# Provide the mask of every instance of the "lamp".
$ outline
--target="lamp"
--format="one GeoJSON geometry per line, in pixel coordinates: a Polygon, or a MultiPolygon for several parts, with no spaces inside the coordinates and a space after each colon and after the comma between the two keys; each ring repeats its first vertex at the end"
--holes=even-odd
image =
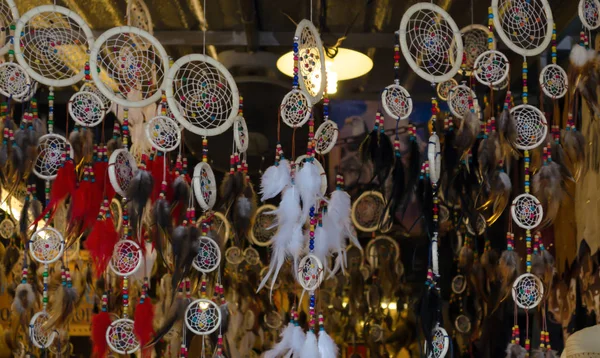
{"type": "MultiPolygon", "coordinates": [[[[360,52],[344,48],[338,48],[338,52],[334,58],[326,57],[327,89],[327,94],[333,94],[337,92],[337,81],[347,80],[360,77],[368,73],[373,67],[373,61],[367,56],[360,52]]],[[[279,58],[276,65],[281,72],[290,77],[293,77],[293,52],[290,51],[279,58]]]]}

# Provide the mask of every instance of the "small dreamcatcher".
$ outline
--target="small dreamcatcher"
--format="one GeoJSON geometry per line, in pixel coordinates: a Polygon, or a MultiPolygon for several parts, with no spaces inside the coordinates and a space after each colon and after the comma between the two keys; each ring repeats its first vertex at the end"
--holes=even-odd
{"type": "Polygon", "coordinates": [[[206,211],[211,210],[216,201],[217,190],[216,181],[213,171],[207,161],[199,162],[194,169],[193,177],[192,181],[193,189],[196,199],[203,210],[206,211]]]}
{"type": "Polygon", "coordinates": [[[324,275],[324,268],[322,262],[315,256],[310,254],[302,258],[298,266],[297,280],[305,290],[309,292],[314,291],[319,287],[323,279],[324,275]]]}
{"type": "Polygon", "coordinates": [[[463,42],[464,54],[464,60],[463,67],[466,72],[464,75],[470,76],[475,66],[476,61],[479,56],[490,49],[493,50],[496,48],[496,42],[492,32],[485,26],[478,24],[472,24],[461,29],[461,33],[463,42]]]}
{"type": "Polygon", "coordinates": [[[16,58],[19,63],[29,74],[34,80],[50,87],[64,87],[72,85],[80,81],[84,76],[84,66],[89,57],[87,52],[94,40],[92,32],[86,22],[76,13],[66,8],[55,5],[43,5],[32,9],[21,16],[15,27],[14,49],[16,58]]]}
{"type": "Polygon", "coordinates": [[[31,237],[29,241],[29,252],[32,258],[37,261],[46,265],[56,262],[61,256],[64,250],[65,244],[63,237],[57,230],[51,227],[46,227],[36,231],[31,237]]]}
{"type": "Polygon", "coordinates": [[[199,250],[192,263],[193,267],[200,272],[204,273],[204,274],[212,272],[218,268],[221,260],[221,252],[219,247],[217,243],[211,238],[207,236],[207,232],[203,232],[203,236],[198,237],[199,245],[199,250]]]}
{"type": "Polygon", "coordinates": [[[380,219],[385,209],[385,200],[380,192],[374,191],[366,191],[357,198],[352,205],[351,216],[354,226],[359,230],[365,232],[373,232],[378,230],[380,219]]]}
{"type": "Polygon", "coordinates": [[[109,265],[113,272],[119,276],[123,276],[125,277],[130,276],[137,272],[141,265],[143,260],[143,256],[141,248],[135,241],[129,240],[121,240],[114,246],[113,255],[110,261],[109,265]]]}
{"type": "Polygon", "coordinates": [[[447,12],[435,4],[429,3],[417,3],[409,8],[403,15],[400,25],[399,33],[401,49],[408,64],[419,76],[431,83],[437,83],[445,81],[455,76],[460,68],[463,56],[463,42],[457,25],[447,12]]]}
{"type": "Polygon", "coordinates": [[[117,193],[123,197],[126,197],[127,191],[137,169],[136,161],[132,154],[126,149],[117,149],[112,154],[109,160],[108,174],[112,186],[117,193]]]}
{"type": "Polygon", "coordinates": [[[191,132],[203,136],[209,136],[221,134],[231,126],[238,113],[239,107],[239,95],[237,86],[232,76],[222,64],[207,55],[193,54],[182,57],[174,63],[167,74],[166,85],[166,95],[169,108],[178,122],[191,132]]]}
{"type": "Polygon", "coordinates": [[[537,227],[542,222],[543,216],[543,207],[537,198],[529,193],[527,189],[526,192],[516,197],[512,203],[511,210],[512,218],[518,226],[526,230],[531,230],[537,227]]]}
{"type": "Polygon", "coordinates": [[[456,118],[463,119],[467,114],[467,113],[472,111],[479,112],[479,106],[477,101],[477,97],[474,91],[470,88],[464,84],[462,84],[453,88],[449,91],[448,98],[447,102],[451,112],[456,118]]]}
{"type": "Polygon", "coordinates": [[[300,69],[299,40],[298,36],[294,36],[293,57],[293,73],[292,90],[285,95],[280,106],[280,115],[283,122],[290,127],[295,128],[300,127],[307,122],[311,115],[311,109],[312,105],[311,100],[306,92],[299,89],[299,79],[303,76],[299,73],[300,69]]]}
{"type": "MultiPolygon", "coordinates": [[[[551,51],[552,63],[544,67],[540,73],[539,82],[544,94],[554,100],[564,97],[568,89],[568,77],[563,68],[557,65],[557,57],[556,30],[555,26],[553,26],[552,39],[552,49],[551,51]]],[[[555,107],[555,111],[559,112],[559,109],[555,107]]],[[[558,125],[558,123],[553,123],[554,125],[558,125]]]]}
{"type": "Polygon", "coordinates": [[[232,246],[227,249],[225,253],[225,259],[228,263],[233,265],[237,265],[241,264],[244,260],[244,255],[240,248],[236,246],[232,246]]]}
{"type": "MultiPolygon", "coordinates": [[[[432,351],[429,352],[428,358],[441,358],[445,357],[448,352],[450,345],[450,341],[449,336],[446,330],[438,325],[432,332],[432,351]]],[[[428,342],[425,342],[426,347],[428,342]]]]}
{"type": "Polygon", "coordinates": [[[325,90],[326,84],[326,76],[325,57],[324,50],[319,33],[311,21],[304,19],[297,25],[294,40],[294,49],[298,48],[297,55],[298,61],[297,72],[296,72],[301,90],[308,96],[311,105],[318,103],[321,99],[325,90]]]}
{"type": "Polygon", "coordinates": [[[436,87],[436,91],[439,99],[444,100],[442,101],[447,101],[449,96],[450,90],[458,85],[457,81],[455,79],[451,78],[451,79],[441,82],[438,83],[436,87]]]}
{"type": "Polygon", "coordinates": [[[212,231],[218,233],[219,237],[223,239],[224,245],[230,239],[231,233],[231,224],[227,218],[224,214],[218,211],[211,211],[202,215],[196,222],[196,226],[201,229],[202,227],[202,223],[208,223],[209,227],[209,231],[212,231]]]}
{"type": "Polygon", "coordinates": [[[21,66],[12,62],[6,62],[1,64],[0,65],[0,93],[9,98],[21,98],[29,94],[32,89],[32,82],[26,70],[21,66]]]}
{"type": "Polygon", "coordinates": [[[314,142],[314,149],[317,154],[322,155],[328,154],[333,148],[336,145],[339,133],[338,127],[337,123],[329,119],[329,99],[326,92],[325,94],[323,106],[323,115],[324,121],[317,129],[315,133],[314,142]]]}
{"type": "Polygon", "coordinates": [[[72,147],[68,143],[66,138],[58,134],[50,133],[40,137],[38,141],[38,146],[37,150],[38,154],[34,166],[31,168],[34,174],[41,179],[48,180],[54,180],[56,177],[60,168],[66,159],[66,154],[65,152],[68,146],[70,153],[70,157],[73,158],[74,154],[72,147]]]}
{"type": "Polygon", "coordinates": [[[181,140],[181,132],[177,123],[171,118],[164,116],[158,116],[153,118],[145,124],[145,128],[146,136],[152,147],[161,152],[169,152],[174,150],[179,147],[181,140]]]}
{"type": "Polygon", "coordinates": [[[462,334],[466,334],[470,332],[471,330],[471,321],[469,317],[463,314],[459,314],[456,318],[454,322],[455,327],[458,332],[462,334]]]}
{"type": "Polygon", "coordinates": [[[394,70],[395,76],[394,83],[388,86],[382,91],[381,98],[383,108],[388,116],[389,116],[396,120],[403,120],[408,118],[412,112],[413,107],[412,98],[406,89],[399,84],[400,68],[399,62],[400,56],[399,33],[396,33],[395,38],[396,42],[394,46],[394,70]]]}
{"type": "Polygon", "coordinates": [[[258,264],[261,263],[260,259],[260,255],[259,253],[254,247],[250,246],[245,249],[243,253],[244,259],[248,265],[253,266],[258,264]]]}
{"type": "Polygon", "coordinates": [[[276,206],[269,204],[265,204],[257,209],[253,217],[251,229],[249,235],[251,242],[255,245],[262,247],[266,247],[271,245],[273,237],[276,233],[277,229],[275,226],[277,215],[273,213],[277,210],[276,206]]]}
{"type": "Polygon", "coordinates": [[[280,314],[276,311],[272,310],[269,310],[263,317],[264,322],[265,324],[268,328],[277,330],[282,326],[284,321],[280,314]]]}
{"type": "Polygon", "coordinates": [[[245,120],[243,116],[239,116],[235,118],[233,125],[234,139],[236,146],[240,153],[245,153],[248,148],[249,142],[249,135],[247,126],[245,120]]]}
{"type": "Polygon", "coordinates": [[[600,2],[597,0],[580,0],[578,7],[578,14],[581,21],[584,27],[589,30],[594,30],[600,27],[600,2]]]}
{"type": "Polygon", "coordinates": [[[111,110],[112,105],[112,101],[110,99],[103,95],[93,82],[85,82],[82,86],[80,90],[80,92],[89,92],[95,94],[101,100],[103,105],[103,109],[107,112],[111,110]]]}
{"type": "Polygon", "coordinates": [[[103,95],[112,101],[125,107],[141,108],[159,100],[169,66],[169,59],[164,48],[157,39],[147,32],[139,28],[128,26],[123,26],[109,29],[98,37],[92,47],[90,57],[90,71],[95,84],[103,95]]]}
{"type": "Polygon", "coordinates": [[[50,318],[49,314],[44,310],[34,314],[29,323],[29,336],[33,345],[40,349],[46,349],[51,346],[57,335],[56,331],[46,328],[46,323],[50,318]]]}
{"type": "Polygon", "coordinates": [[[484,52],[479,56],[476,59],[474,63],[474,73],[476,78],[480,83],[489,87],[497,86],[503,83],[507,79],[510,72],[510,65],[508,59],[502,52],[494,50],[489,50],[484,52]]]}
{"type": "Polygon", "coordinates": [[[523,309],[528,310],[532,309],[538,306],[542,299],[544,294],[544,288],[542,282],[538,277],[528,272],[518,277],[513,284],[512,296],[516,305],[523,309]]]}
{"type": "Polygon", "coordinates": [[[11,42],[7,40],[9,40],[12,35],[10,32],[11,25],[15,25],[19,17],[19,12],[14,0],[5,0],[0,3],[0,29],[1,27],[0,36],[0,55],[4,55],[8,52],[11,46],[11,42]]]}
{"type": "Polygon", "coordinates": [[[185,323],[188,329],[195,334],[204,336],[209,335],[219,329],[221,321],[221,312],[218,306],[213,301],[203,298],[194,301],[189,304],[185,312],[185,323]]]}
{"type": "Polygon", "coordinates": [[[388,261],[398,262],[400,259],[400,247],[396,241],[389,236],[385,235],[380,235],[370,240],[365,249],[367,260],[370,266],[374,268],[381,267],[379,260],[380,256],[385,256],[390,259],[388,261]]]}
{"type": "Polygon", "coordinates": [[[149,10],[147,6],[143,0],[128,0],[127,5],[126,18],[127,16],[127,25],[134,27],[139,28],[151,34],[153,33],[153,25],[151,17],[149,10]]]}
{"type": "Polygon", "coordinates": [[[531,150],[541,145],[546,138],[548,129],[545,116],[541,110],[529,104],[521,104],[511,109],[511,114],[515,119],[517,130],[516,147],[522,150],[531,150]]]}
{"type": "Polygon", "coordinates": [[[13,220],[11,219],[7,216],[5,216],[5,217],[0,223],[0,236],[4,239],[10,239],[15,234],[16,230],[16,226],[13,220]]]}
{"type": "Polygon", "coordinates": [[[452,280],[451,284],[452,292],[456,294],[462,294],[465,290],[467,286],[467,281],[464,275],[460,274],[457,274],[452,280]]]}
{"type": "Polygon", "coordinates": [[[85,127],[93,127],[101,123],[104,118],[106,111],[102,99],[92,92],[81,91],[74,94],[70,99],[68,103],[68,110],[71,117],[78,125],[85,127]]]}
{"type": "Polygon", "coordinates": [[[106,332],[105,338],[111,350],[118,354],[134,354],[139,348],[139,343],[134,332],[134,321],[128,318],[123,318],[115,320],[111,323],[106,332]]]}

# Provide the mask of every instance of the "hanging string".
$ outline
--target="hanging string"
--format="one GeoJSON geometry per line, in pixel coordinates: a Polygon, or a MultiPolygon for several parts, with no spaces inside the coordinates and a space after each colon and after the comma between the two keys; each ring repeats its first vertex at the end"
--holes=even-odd
{"type": "Polygon", "coordinates": [[[202,26],[203,34],[203,55],[206,55],[206,33],[207,27],[206,4],[206,0],[204,0],[203,3],[204,21],[203,28],[202,26]]]}

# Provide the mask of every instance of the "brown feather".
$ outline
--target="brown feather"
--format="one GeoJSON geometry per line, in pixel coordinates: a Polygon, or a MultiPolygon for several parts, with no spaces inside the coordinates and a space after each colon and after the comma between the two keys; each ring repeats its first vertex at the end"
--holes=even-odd
{"type": "Polygon", "coordinates": [[[520,156],[520,152],[516,146],[517,137],[517,133],[516,124],[513,117],[510,113],[510,109],[506,108],[501,113],[497,121],[497,127],[498,129],[500,146],[501,146],[502,157],[505,162],[512,158],[517,158],[520,156]]]}
{"type": "Polygon", "coordinates": [[[562,183],[560,169],[559,165],[553,162],[544,164],[533,177],[532,186],[533,194],[540,202],[544,210],[543,220],[540,227],[546,227],[552,224],[558,213],[561,202],[565,196],[565,192],[562,183]]]}
{"type": "Polygon", "coordinates": [[[474,259],[474,254],[472,249],[467,245],[463,245],[459,253],[458,266],[461,270],[463,270],[467,272],[470,271],[473,265],[474,259]]]}
{"type": "Polygon", "coordinates": [[[509,344],[506,350],[506,358],[525,358],[527,355],[527,351],[522,346],[515,344],[510,343],[512,344],[509,344]]]}
{"type": "Polygon", "coordinates": [[[561,132],[561,142],[566,155],[570,163],[572,172],[576,181],[580,178],[583,172],[586,153],[585,139],[580,131],[572,129],[567,130],[563,129],[561,132]]]}
{"type": "Polygon", "coordinates": [[[473,146],[475,142],[479,128],[480,122],[475,113],[469,111],[460,124],[454,143],[458,153],[463,160],[466,154],[473,146]]]}
{"type": "Polygon", "coordinates": [[[501,296],[501,300],[505,298],[510,292],[512,286],[519,273],[520,269],[519,263],[520,259],[516,251],[512,250],[504,250],[500,258],[499,264],[499,268],[500,278],[502,283],[501,296]]]}

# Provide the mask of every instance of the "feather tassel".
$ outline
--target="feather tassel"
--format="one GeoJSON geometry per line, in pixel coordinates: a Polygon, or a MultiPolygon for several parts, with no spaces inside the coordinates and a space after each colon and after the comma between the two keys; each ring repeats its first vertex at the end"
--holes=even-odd
{"type": "Polygon", "coordinates": [[[507,347],[506,352],[506,358],[525,358],[527,355],[527,351],[523,347],[518,344],[514,344],[510,343],[507,347]]]}
{"type": "Polygon", "coordinates": [[[509,294],[513,284],[519,273],[519,257],[517,253],[513,250],[504,250],[500,258],[499,265],[500,278],[502,283],[501,294],[501,301],[509,294]]]}
{"type": "Polygon", "coordinates": [[[151,347],[160,341],[171,329],[176,323],[181,321],[185,317],[185,312],[191,300],[182,297],[178,297],[170,308],[162,325],[156,331],[154,337],[151,341],[146,344],[144,348],[151,347]]]}
{"type": "MultiPolygon", "coordinates": [[[[302,329],[299,325],[297,321],[295,321],[292,333],[291,348],[290,354],[291,352],[294,357],[300,357],[302,353],[306,339],[306,335],[302,329]]],[[[313,357],[318,357],[318,353],[313,357]]]]}
{"type": "Polygon", "coordinates": [[[57,291],[56,295],[53,295],[54,300],[49,320],[46,322],[45,326],[50,329],[50,328],[63,327],[69,324],[73,316],[73,312],[79,297],[75,288],[71,286],[70,279],[66,284],[62,285],[57,291]]]}
{"type": "Polygon", "coordinates": [[[98,279],[106,269],[111,258],[116,244],[119,240],[119,236],[115,229],[113,221],[111,217],[104,218],[99,217],[93,227],[85,242],[86,249],[90,251],[89,252],[95,267],[95,274],[98,279]]]}
{"type": "Polygon", "coordinates": [[[321,174],[315,164],[311,161],[307,161],[297,174],[295,181],[302,203],[302,215],[300,219],[301,222],[305,222],[308,218],[310,209],[316,207],[318,198],[322,196],[321,191],[321,174]]]}
{"type": "Polygon", "coordinates": [[[34,309],[36,304],[34,291],[32,285],[28,283],[20,283],[17,287],[15,291],[15,295],[11,307],[12,311],[16,312],[20,323],[24,328],[28,325],[29,321],[33,314],[34,309]]]}
{"type": "Polygon", "coordinates": [[[256,210],[256,195],[252,183],[248,181],[242,192],[237,198],[235,203],[234,218],[234,226],[236,230],[237,236],[240,239],[246,239],[250,228],[251,220],[256,210]]]}
{"type": "Polygon", "coordinates": [[[265,201],[274,197],[283,191],[286,186],[290,184],[291,180],[290,166],[288,161],[286,159],[282,159],[275,165],[268,168],[263,174],[261,180],[261,201],[265,201]]]}
{"type": "Polygon", "coordinates": [[[581,132],[577,131],[575,127],[565,129],[561,130],[561,141],[566,155],[571,165],[575,180],[579,180],[584,170],[584,166],[586,154],[586,150],[585,139],[581,132]]]}
{"type": "Polygon", "coordinates": [[[334,341],[327,333],[322,327],[319,333],[318,347],[320,358],[337,358],[339,351],[337,346],[334,341]]]}
{"type": "MultiPolygon", "coordinates": [[[[152,176],[148,171],[142,169],[138,169],[131,181],[127,191],[127,197],[129,200],[130,207],[129,214],[131,224],[134,229],[134,235],[140,232],[144,213],[144,209],[152,193],[154,180],[152,176]]],[[[142,241],[142,238],[138,236],[138,240],[142,241]]]]}
{"type": "Polygon", "coordinates": [[[306,337],[301,351],[300,358],[312,358],[319,357],[319,354],[317,338],[315,334],[311,329],[306,333],[306,337]]]}
{"type": "MultiPolygon", "coordinates": [[[[533,177],[532,184],[532,190],[533,194],[540,202],[544,211],[544,217],[540,227],[546,227],[552,224],[557,215],[561,203],[565,195],[562,183],[560,169],[559,165],[553,162],[546,162],[533,177]]],[[[546,150],[544,147],[544,153],[546,150]]]]}
{"type": "Polygon", "coordinates": [[[105,311],[102,311],[92,317],[91,326],[91,338],[93,347],[92,349],[94,356],[99,357],[104,357],[108,350],[108,345],[106,339],[106,332],[112,322],[109,313],[105,311]]]}
{"type": "Polygon", "coordinates": [[[480,122],[477,116],[474,112],[469,111],[465,116],[462,121],[458,130],[454,143],[461,160],[464,160],[465,156],[475,143],[476,138],[479,130],[479,126],[480,122]]]}
{"type": "MultiPolygon", "coordinates": [[[[508,162],[512,158],[518,158],[521,154],[516,146],[517,136],[517,130],[514,118],[510,113],[510,111],[507,106],[501,113],[500,117],[498,118],[497,125],[502,156],[504,162],[508,162]]],[[[511,96],[509,91],[507,97],[511,96]]]]}
{"type": "Polygon", "coordinates": [[[44,219],[44,216],[49,213],[54,213],[56,209],[69,195],[73,195],[76,188],[77,181],[74,163],[71,159],[67,159],[62,167],[57,171],[57,176],[52,186],[50,196],[50,202],[40,216],[35,220],[34,224],[37,224],[40,220],[44,219]]]}
{"type": "Polygon", "coordinates": [[[288,352],[291,348],[292,334],[293,334],[294,326],[293,322],[289,322],[280,335],[280,341],[271,349],[265,352],[264,358],[277,358],[283,355],[288,352]]]}
{"type": "MultiPolygon", "coordinates": [[[[154,306],[151,301],[149,297],[141,297],[141,302],[137,305],[135,309],[134,320],[134,332],[139,341],[140,345],[143,347],[149,342],[150,342],[154,333],[153,321],[154,319],[154,306]]],[[[147,295],[144,292],[143,295],[147,295]]]]}

